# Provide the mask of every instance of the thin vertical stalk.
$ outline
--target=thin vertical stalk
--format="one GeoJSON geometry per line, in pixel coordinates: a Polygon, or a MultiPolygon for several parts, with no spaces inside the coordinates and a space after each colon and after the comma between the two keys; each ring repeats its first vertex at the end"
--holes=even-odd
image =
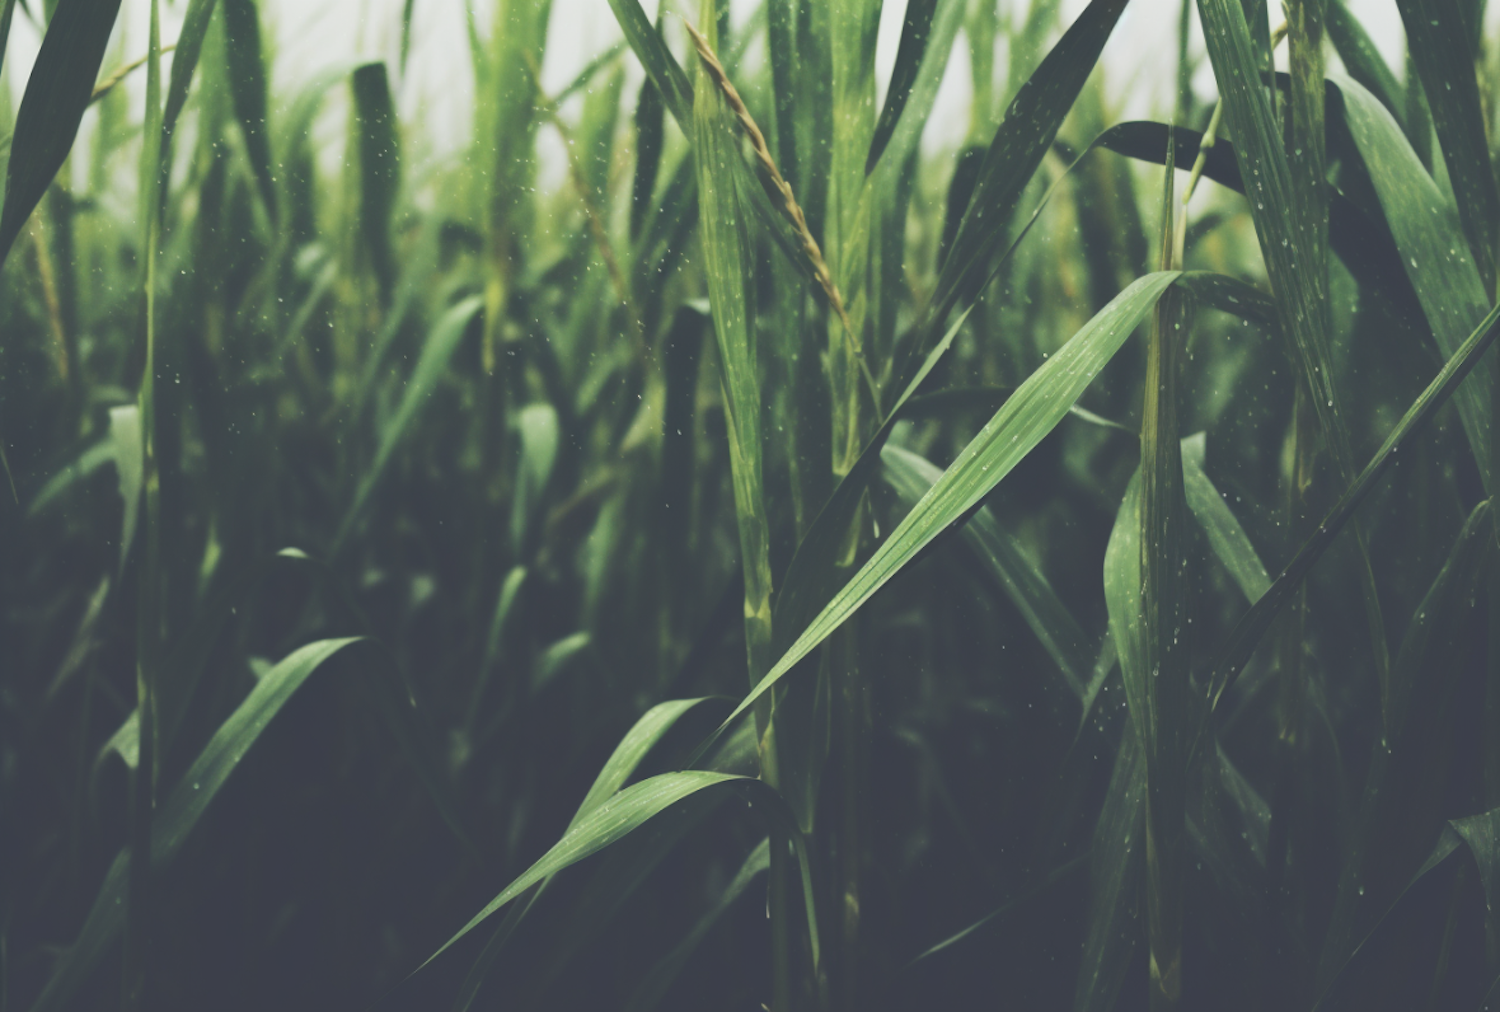
{"type": "Polygon", "coordinates": [[[1193,113],[1192,70],[1189,54],[1191,16],[1194,0],[1182,0],[1180,11],[1178,29],[1176,122],[1185,126],[1191,126],[1193,113]]]}
{"type": "Polygon", "coordinates": [[[159,223],[161,104],[159,1],[151,0],[145,127],[143,134],[140,205],[143,224],[145,348],[144,369],[139,395],[143,461],[143,528],[138,560],[136,689],[139,715],[139,753],[131,784],[130,865],[127,901],[127,921],[122,962],[122,1007],[129,1012],[144,1006],[148,988],[151,951],[152,898],[151,843],[158,763],[158,709],[157,684],[161,655],[163,593],[160,553],[160,477],[156,449],[156,338],[155,317],[156,253],[159,241],[159,223]]]}
{"type": "MultiPolygon", "coordinates": [[[[1305,749],[1304,729],[1307,682],[1304,655],[1306,624],[1306,585],[1300,586],[1282,619],[1277,649],[1277,738],[1273,746],[1275,773],[1272,791],[1265,878],[1265,925],[1262,954],[1266,962],[1262,976],[1263,1002],[1269,1008],[1293,1002],[1299,988],[1300,965],[1288,969],[1289,959],[1271,959],[1270,954],[1282,950],[1282,926],[1285,916],[1286,875],[1294,817],[1300,795],[1297,776],[1305,749]]],[[[1295,536],[1305,513],[1306,492],[1312,480],[1312,460],[1316,438],[1311,411],[1303,386],[1295,387],[1292,421],[1287,435],[1286,494],[1283,503],[1283,523],[1295,536]]]]}
{"type": "MultiPolygon", "coordinates": [[[[1141,615],[1143,636],[1144,722],[1147,757],[1147,901],[1151,1008],[1156,1011],[1177,1009],[1182,991],[1183,850],[1185,843],[1186,766],[1189,730],[1185,606],[1182,589],[1185,541],[1182,522],[1186,512],[1176,405],[1178,360],[1185,337],[1184,306],[1175,289],[1168,289],[1153,311],[1149,338],[1141,439],[1141,615]]],[[[1174,260],[1176,203],[1173,199],[1174,168],[1169,157],[1163,185],[1160,267],[1170,270],[1174,260]]]]}
{"type": "MultiPolygon", "coordinates": [[[[729,94],[707,59],[696,61],[692,123],[700,210],[699,221],[705,273],[719,354],[737,524],[744,574],[744,622],[749,680],[753,688],[769,670],[772,660],[771,579],[768,518],[764,500],[762,403],[751,304],[747,294],[752,275],[745,220],[729,165],[740,156],[729,94]]],[[[791,888],[795,873],[785,846],[771,849],[769,910],[772,938],[772,1012],[791,1008],[791,888]]],[[[755,708],[762,779],[775,788],[780,780],[778,753],[769,697],[755,708]]],[[[720,0],[703,0],[698,23],[702,49],[710,53],[719,49],[720,0]]]]}
{"type": "MultiPolygon", "coordinates": [[[[825,247],[830,249],[834,278],[845,293],[855,350],[860,346],[869,309],[867,272],[873,243],[880,241],[870,228],[873,194],[868,193],[865,166],[875,126],[874,52],[880,5],[869,0],[832,0],[829,25],[833,102],[833,144],[825,247]]],[[[856,616],[832,641],[829,654],[834,741],[831,749],[837,813],[826,828],[825,841],[834,871],[839,915],[830,919],[838,938],[829,948],[835,955],[835,1004],[843,1009],[857,1006],[864,814],[859,790],[860,766],[869,734],[866,690],[858,662],[858,621],[856,616]]],[[[828,366],[832,400],[832,469],[837,480],[848,474],[863,447],[868,422],[862,415],[861,385],[863,362],[830,318],[828,337],[828,366]]],[[[868,515],[864,503],[854,513],[839,556],[839,580],[852,577],[868,515]]]]}

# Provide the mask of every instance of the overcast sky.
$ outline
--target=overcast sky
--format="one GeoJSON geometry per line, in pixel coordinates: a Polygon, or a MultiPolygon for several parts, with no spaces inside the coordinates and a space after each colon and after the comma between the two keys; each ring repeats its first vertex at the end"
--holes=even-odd
{"type": "MultiPolygon", "coordinates": [[[[402,0],[260,0],[277,50],[272,92],[285,96],[295,84],[328,67],[357,59],[386,59],[396,64],[402,0]]],[[[413,45],[407,79],[399,84],[400,113],[410,122],[417,117],[440,151],[455,149],[468,133],[472,106],[472,79],[467,50],[464,5],[472,1],[485,24],[494,0],[416,0],[413,45]]],[[[1180,0],[1132,0],[1104,52],[1110,95],[1127,96],[1125,106],[1113,112],[1124,118],[1136,118],[1169,105],[1175,74],[1175,34],[1180,0]]],[[[551,92],[564,86],[588,60],[621,38],[607,0],[554,0],[543,70],[543,85],[551,92]]],[[[960,142],[967,127],[970,89],[967,50],[960,39],[923,142],[929,150],[944,150],[960,142]]],[[[1355,0],[1354,7],[1400,74],[1401,28],[1394,0],[1355,0]]],[[[35,55],[38,35],[19,9],[5,69],[17,102],[35,55]]],[[[880,36],[878,79],[883,87],[895,55],[906,0],[886,0],[880,36]]],[[[123,51],[133,58],[145,48],[148,0],[125,0],[121,29],[125,33],[123,51]]],[[[163,0],[164,40],[175,38],[185,0],[163,0]]],[[[1063,17],[1069,23],[1086,4],[1087,0],[1063,0],[1063,17]]],[[[1196,83],[1203,94],[1213,90],[1206,59],[1196,83]]],[[[544,150],[557,142],[543,133],[544,163],[560,161],[560,151],[544,150]]],[[[737,18],[744,18],[754,6],[753,0],[733,0],[737,18]]],[[[633,81],[640,73],[633,58],[626,58],[633,81]]],[[[658,0],[643,0],[647,12],[654,15],[658,0]]],[[[1003,51],[997,58],[996,74],[1005,74],[1003,51]]],[[[677,8],[690,9],[697,5],[678,0],[677,8]]]]}

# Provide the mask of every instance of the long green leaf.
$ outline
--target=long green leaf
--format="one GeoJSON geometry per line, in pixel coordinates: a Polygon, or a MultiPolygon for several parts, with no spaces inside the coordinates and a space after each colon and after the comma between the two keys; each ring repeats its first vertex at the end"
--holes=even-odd
{"type": "Polygon", "coordinates": [[[1128,0],[1092,0],[1018,93],[992,141],[979,172],[979,178],[941,272],[925,317],[931,331],[941,328],[952,308],[984,279],[994,253],[1006,240],[1009,220],[1066,115],[1073,106],[1128,0]]]}
{"type": "MultiPolygon", "coordinates": [[[[731,165],[740,163],[739,145],[728,104],[705,65],[700,60],[694,85],[693,136],[697,169],[700,228],[704,267],[718,348],[728,429],[732,481],[745,583],[746,646],[752,685],[769,668],[772,630],[769,534],[762,469],[763,438],[760,385],[748,288],[749,239],[731,165]]],[[[718,49],[717,24],[711,0],[705,0],[702,31],[711,49],[718,49]]]]}
{"type": "Polygon", "coordinates": [[[184,14],[173,58],[163,113],[163,149],[169,144],[179,117],[185,105],[191,81],[198,63],[217,0],[191,0],[184,14]]]}
{"type": "Polygon", "coordinates": [[[1363,26],[1350,10],[1344,0],[1328,0],[1328,34],[1349,75],[1370,90],[1397,120],[1401,119],[1405,103],[1405,91],[1363,26]]]}
{"type": "Polygon", "coordinates": [[[1486,124],[1470,42],[1457,0],[1396,0],[1407,35],[1410,56],[1426,96],[1458,207],[1460,222],[1487,294],[1496,291],[1496,243],[1500,236],[1500,196],[1487,142],[1486,124]]]}
{"type": "Polygon", "coordinates": [[[1270,579],[1264,566],[1240,523],[1205,472],[1206,434],[1199,433],[1182,440],[1182,458],[1186,499],[1189,508],[1207,537],[1211,550],[1223,565],[1235,584],[1252,604],[1269,589],[1270,579]]]}
{"type": "MultiPolygon", "coordinates": [[[[1413,151],[1389,111],[1363,86],[1344,77],[1334,78],[1342,97],[1343,115],[1366,168],[1395,241],[1403,267],[1414,288],[1443,358],[1450,358],[1491,307],[1482,276],[1466,249],[1457,210],[1442,194],[1413,151]]],[[[1477,368],[1483,381],[1464,384],[1456,394],[1457,407],[1485,488],[1494,490],[1491,454],[1491,394],[1496,366],[1488,361],[1477,368]]]]}
{"type": "MultiPolygon", "coordinates": [[[[120,7],[119,0],[58,0],[28,81],[12,134],[3,206],[0,210],[0,266],[4,263],[20,231],[68,155],[92,95],[94,84],[120,7]]],[[[6,26],[13,8],[7,6],[5,13],[6,26]]]]}
{"type": "Polygon", "coordinates": [[[223,0],[226,56],[234,108],[245,143],[245,148],[268,215],[274,219],[277,213],[276,189],[269,138],[267,111],[267,85],[257,0],[223,0]]]}
{"type": "MultiPolygon", "coordinates": [[[[1042,574],[1028,558],[1015,536],[1004,530],[988,507],[979,509],[962,527],[962,537],[975,556],[994,577],[1056,665],[1068,689],[1082,701],[1087,696],[1097,649],[1042,574]]],[[[941,477],[943,471],[921,456],[894,445],[886,445],[881,455],[886,477],[907,510],[913,507],[941,477]]]]}
{"type": "MultiPolygon", "coordinates": [[[[673,700],[658,704],[637,720],[618,745],[604,765],[570,821],[564,835],[616,794],[635,773],[642,761],[683,716],[712,696],[694,699],[673,700]]],[[[536,882],[524,892],[523,901],[512,906],[467,974],[454,1007],[457,1012],[462,1012],[470,1007],[494,962],[516,929],[546,888],[550,876],[536,882]]]]}
{"type": "MultiPolygon", "coordinates": [[[[357,639],[321,640],[299,648],[266,673],[211,739],[160,808],[154,820],[150,864],[160,871],[168,867],[231,773],[290,698],[322,664],[357,639]]],[[[83,984],[124,925],[124,897],[131,858],[128,852],[121,852],[114,860],[76,941],[59,961],[48,984],[33,1007],[36,1012],[63,1008],[83,984]]]]}
{"type": "MultiPolygon", "coordinates": [[[[911,0],[906,7],[900,43],[885,98],[867,156],[865,170],[867,175],[874,169],[891,137],[916,81],[931,34],[931,29],[938,0],[911,0]]],[[[962,5],[950,2],[949,6],[956,8],[962,5]]]]}
{"type": "MultiPolygon", "coordinates": [[[[1232,134],[1241,176],[1247,182],[1246,195],[1284,331],[1291,340],[1303,380],[1332,453],[1336,471],[1345,484],[1353,480],[1356,467],[1333,373],[1326,293],[1326,204],[1313,181],[1304,178],[1322,159],[1298,159],[1296,179],[1281,142],[1282,135],[1264,90],[1241,3],[1236,0],[1198,0],[1205,36],[1232,134]]],[[[1357,523],[1355,533],[1360,552],[1361,590],[1382,694],[1389,679],[1388,647],[1368,551],[1357,523]]],[[[1321,131],[1321,115],[1301,111],[1296,115],[1313,117],[1302,129],[1321,131]]]]}
{"type": "Polygon", "coordinates": [[[1160,272],[1138,279],[1111,302],[1023,383],[869,560],[829,602],[736,709],[724,727],[751,706],[907,564],[937,535],[969,511],[1058,423],[1099,370],[1111,359],[1163,292],[1180,276],[1177,272],[1160,272]]]}
{"type": "Polygon", "coordinates": [[[1402,449],[1463,382],[1500,333],[1500,309],[1492,310],[1478,328],[1469,336],[1393,429],[1367,465],[1267,590],[1238,622],[1217,654],[1208,694],[1211,706],[1215,706],[1243,669],[1273,619],[1291,598],[1299,583],[1334,540],[1392,462],[1393,456],[1402,449]]]}
{"type": "Polygon", "coordinates": [[[1389,722],[1374,750],[1360,818],[1340,877],[1337,900],[1318,965],[1317,990],[1324,991],[1402,891],[1442,831],[1442,790],[1451,738],[1451,691],[1458,675],[1463,626],[1474,605],[1474,590],[1488,558],[1493,536],[1490,501],[1484,501],[1470,514],[1445,564],[1420,604],[1403,643],[1393,672],[1392,703],[1397,719],[1389,722]]]}
{"type": "Polygon", "coordinates": [[[422,964],[426,966],[489,917],[536,884],[617,842],[658,814],[706,790],[726,789],[742,794],[772,823],[773,829],[793,841],[802,871],[805,902],[815,961],[818,953],[818,932],[806,848],[789,810],[776,792],[761,781],[733,775],[697,770],[662,774],[625,788],[578,820],[547,853],[511,883],[422,964]]]}

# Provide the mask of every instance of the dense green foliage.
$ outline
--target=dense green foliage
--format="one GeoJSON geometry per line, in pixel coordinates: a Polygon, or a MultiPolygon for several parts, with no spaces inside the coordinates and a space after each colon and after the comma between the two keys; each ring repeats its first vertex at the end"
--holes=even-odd
{"type": "Polygon", "coordinates": [[[403,4],[399,60],[332,67],[285,92],[257,0],[181,0],[180,35],[164,41],[154,0],[144,55],[118,41],[119,0],[2,1],[0,59],[16,17],[45,35],[19,103],[0,96],[0,464],[0,1010],[26,1008],[1495,1008],[1500,1000],[1500,577],[1491,489],[1500,476],[1495,142],[1500,48],[1484,36],[1485,0],[1399,0],[1409,57],[1391,68],[1346,0],[1249,0],[1186,0],[1161,35],[1178,87],[1159,121],[1122,122],[1099,62],[1129,0],[1092,0],[1066,25],[1059,0],[907,0],[894,70],[876,80],[882,0],[764,0],[739,24],[726,2],[602,0],[625,36],[555,95],[541,88],[549,0],[498,0],[468,21],[476,112],[462,157],[438,157],[420,118],[398,114],[420,2],[403,4]],[[948,65],[965,56],[974,84],[966,144],[952,151],[921,143],[948,65]],[[559,136],[566,170],[550,179],[537,152],[559,136]]]}

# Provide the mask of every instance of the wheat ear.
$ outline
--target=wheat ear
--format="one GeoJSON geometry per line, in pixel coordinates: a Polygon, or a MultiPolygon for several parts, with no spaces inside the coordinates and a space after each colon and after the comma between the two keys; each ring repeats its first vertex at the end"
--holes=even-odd
{"type": "Polygon", "coordinates": [[[684,24],[705,67],[718,86],[747,136],[764,175],[780,199],[780,210],[797,232],[803,253],[817,282],[843,325],[867,378],[871,382],[858,337],[853,329],[842,299],[817,242],[810,232],[803,212],[790,186],[781,174],[773,158],[763,135],[706,39],[693,25],[684,19],[684,24]]]}

